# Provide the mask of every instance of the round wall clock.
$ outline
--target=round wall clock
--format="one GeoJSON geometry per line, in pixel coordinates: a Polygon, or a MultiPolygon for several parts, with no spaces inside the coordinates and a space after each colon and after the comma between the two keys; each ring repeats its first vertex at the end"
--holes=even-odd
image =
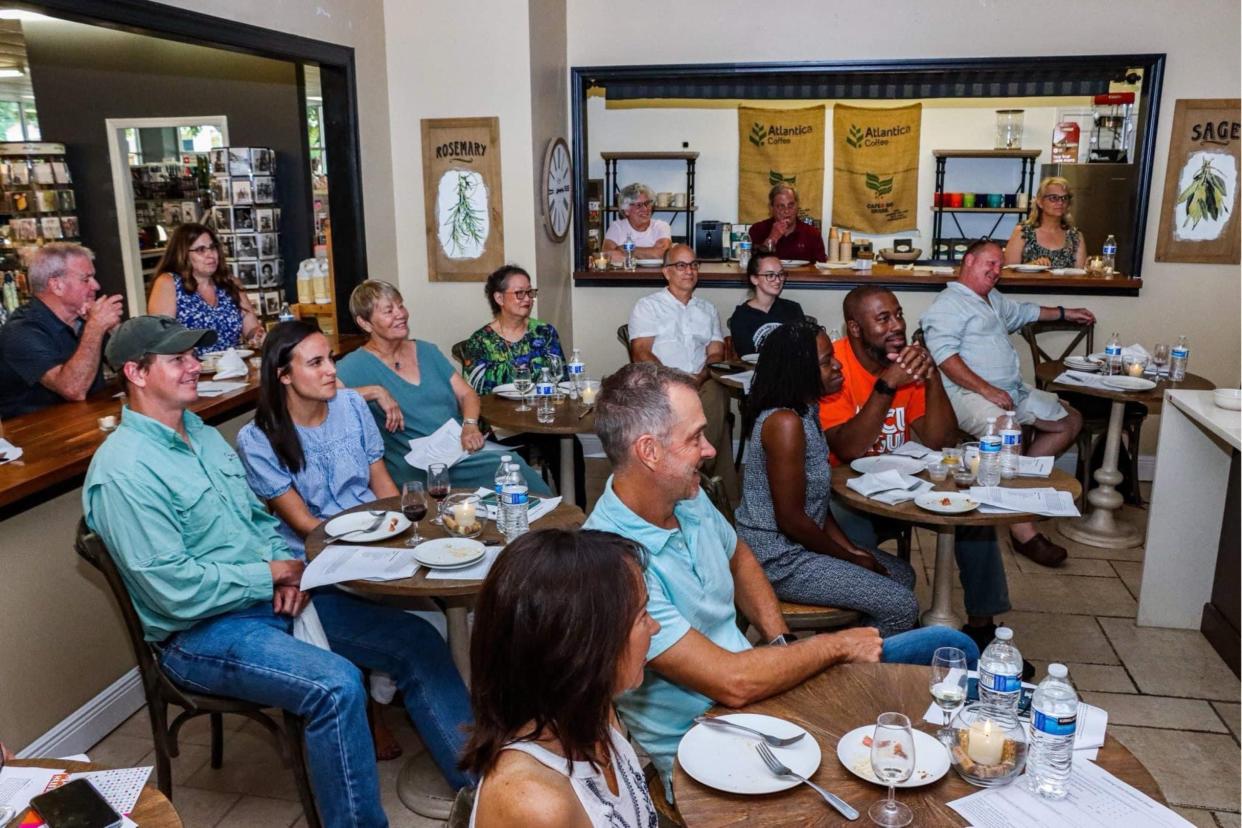
{"type": "Polygon", "coordinates": [[[572,209],[572,169],[570,153],[565,139],[556,138],[549,142],[545,155],[543,170],[544,189],[543,212],[544,226],[549,237],[555,242],[563,242],[568,234],[572,209]]]}

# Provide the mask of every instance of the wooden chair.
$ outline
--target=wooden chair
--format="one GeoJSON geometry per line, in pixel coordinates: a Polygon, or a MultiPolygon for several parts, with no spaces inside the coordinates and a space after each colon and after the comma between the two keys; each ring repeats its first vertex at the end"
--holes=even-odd
{"type": "Polygon", "coordinates": [[[669,802],[666,798],[664,788],[654,764],[648,764],[645,770],[645,775],[650,796],[656,812],[660,828],[684,828],[685,824],[675,804],[669,802]]]}
{"type": "Polygon", "coordinates": [[[627,360],[630,360],[630,346],[628,330],[628,323],[618,327],[617,332],[617,339],[625,349],[627,354],[627,360]]]}
{"type": "Polygon", "coordinates": [[[101,539],[87,527],[84,519],[79,519],[75,545],[77,554],[103,575],[120,609],[138,665],[150,716],[156,759],[157,788],[167,797],[172,798],[171,759],[179,755],[178,734],[185,722],[197,716],[209,715],[211,731],[211,768],[220,769],[223,758],[223,714],[228,713],[244,716],[260,724],[273,735],[285,762],[292,769],[308,826],[319,828],[322,824],[319,819],[307,770],[303,746],[303,719],[285,710],[283,728],[264,712],[263,705],[232,698],[206,695],[182,689],[163,670],[150,644],[145,641],[141,623],[126,587],[111,555],[101,539]],[[167,716],[170,703],[183,709],[169,725],[167,716]]]}
{"type": "MultiPolygon", "coordinates": [[[[1065,321],[1030,322],[1020,330],[1030,349],[1033,364],[1036,368],[1045,362],[1063,360],[1074,353],[1081,343],[1085,346],[1084,354],[1094,353],[1094,325],[1065,321]],[[1056,355],[1041,346],[1038,339],[1042,334],[1071,331],[1076,334],[1067,345],[1056,355]]],[[[1083,425],[1076,442],[1078,456],[1076,475],[1082,486],[1084,495],[1091,488],[1092,480],[1091,462],[1097,442],[1106,435],[1111,405],[1107,400],[1073,392],[1061,391],[1057,394],[1083,415],[1083,425]]],[[[1139,506],[1143,503],[1138,484],[1138,458],[1142,425],[1148,413],[1148,408],[1140,403],[1126,403],[1124,412],[1122,434],[1128,447],[1129,467],[1126,472],[1130,482],[1128,502],[1139,506]]]]}
{"type": "Polygon", "coordinates": [[[452,345],[451,350],[451,354],[460,366],[464,368],[465,363],[464,350],[468,340],[462,340],[452,345]]]}

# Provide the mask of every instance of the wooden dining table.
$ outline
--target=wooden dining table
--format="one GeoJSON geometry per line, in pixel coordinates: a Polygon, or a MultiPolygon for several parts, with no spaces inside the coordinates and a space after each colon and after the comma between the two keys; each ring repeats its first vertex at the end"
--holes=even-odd
{"type": "MultiPolygon", "coordinates": [[[[171,802],[153,785],[149,783],[143,787],[130,818],[142,828],[181,828],[183,823],[171,802]]],[[[5,766],[64,770],[70,773],[88,772],[109,770],[108,767],[92,763],[55,759],[16,759],[5,762],[5,766]]]]}
{"type": "MultiPolygon", "coordinates": [[[[918,506],[912,500],[894,505],[886,504],[858,493],[846,485],[847,481],[860,475],[846,464],[832,470],[832,489],[834,494],[854,509],[881,517],[933,528],[937,534],[936,552],[932,588],[932,605],[921,616],[922,625],[939,625],[959,628],[963,622],[952,609],[951,592],[954,579],[956,529],[960,527],[1003,526],[1043,519],[1039,516],[1021,512],[983,513],[978,510],[957,514],[943,514],[929,511],[918,506]]],[[[1002,481],[1002,486],[1008,488],[1050,488],[1069,493],[1076,501],[1082,488],[1074,476],[1054,468],[1049,477],[1019,477],[1002,481]]],[[[935,485],[933,491],[954,492],[957,487],[951,478],[935,485]]],[[[925,471],[917,475],[925,478],[925,471]]]]}
{"type": "Polygon", "coordinates": [[[554,405],[554,419],[548,423],[540,422],[536,416],[534,396],[530,398],[529,410],[518,410],[521,405],[520,401],[491,393],[481,396],[481,416],[488,425],[516,433],[525,433],[554,435],[560,437],[560,487],[562,496],[572,503],[576,500],[576,477],[574,465],[574,435],[595,433],[594,405],[586,405],[566,394],[561,402],[554,405]]]}
{"type": "MultiPolygon", "coordinates": [[[[922,720],[931,702],[928,667],[897,664],[849,664],[832,667],[788,691],[738,710],[717,706],[708,715],[742,712],[775,716],[802,726],[819,745],[823,759],[810,780],[851,804],[862,815],[858,821],[848,822],[807,785],[798,785],[782,792],[752,796],[733,794],[712,788],[693,779],[678,763],[674,763],[673,786],[677,809],[688,828],[715,828],[719,826],[860,826],[869,824],[867,809],[886,795],[886,788],[855,776],[836,758],[839,739],[857,727],[873,725],[882,712],[900,712],[909,718],[914,728],[934,735],[938,727],[922,720]]],[[[952,768],[940,780],[924,786],[898,789],[896,797],[914,811],[913,826],[962,826],[968,823],[947,804],[981,790],[965,782],[952,768]]],[[[1147,769],[1112,736],[1107,734],[1095,764],[1163,804],[1163,794],[1147,769]]]]}
{"type": "MultiPolygon", "coordinates": [[[[1067,538],[1090,546],[1119,549],[1137,546],[1143,542],[1143,530],[1118,514],[1125,498],[1115,488],[1124,480],[1118,465],[1122,428],[1126,403],[1138,403],[1157,413],[1163,402],[1164,392],[1171,389],[1210,390],[1216,387],[1214,383],[1199,375],[1187,373],[1183,380],[1174,383],[1165,376],[1156,378],[1154,388],[1136,391],[1124,391],[1055,380],[1068,368],[1062,361],[1049,361],[1036,367],[1036,378],[1041,387],[1051,392],[1070,392],[1108,400],[1111,405],[1102,464],[1092,475],[1097,484],[1085,496],[1091,510],[1083,517],[1062,519],[1058,524],[1058,531],[1067,538]]],[[[1138,451],[1138,446],[1131,446],[1130,451],[1138,451]]]]}

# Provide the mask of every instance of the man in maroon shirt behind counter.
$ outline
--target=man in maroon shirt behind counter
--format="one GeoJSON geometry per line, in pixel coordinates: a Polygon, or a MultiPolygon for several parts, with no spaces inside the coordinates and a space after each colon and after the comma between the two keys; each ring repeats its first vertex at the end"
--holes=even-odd
{"type": "Polygon", "coordinates": [[[769,193],[769,202],[772,216],[751,226],[749,232],[754,252],[774,252],[782,259],[806,260],[813,262],[822,262],[827,260],[822,236],[817,228],[798,220],[798,192],[790,185],[781,183],[773,186],[769,193]]]}

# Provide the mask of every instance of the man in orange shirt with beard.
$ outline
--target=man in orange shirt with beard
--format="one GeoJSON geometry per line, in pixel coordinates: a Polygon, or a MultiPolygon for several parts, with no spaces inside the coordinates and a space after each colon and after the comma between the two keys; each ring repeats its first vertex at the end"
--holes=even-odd
{"type": "MultiPolygon", "coordinates": [[[[844,381],[840,391],[820,400],[820,421],[830,448],[830,462],[834,467],[864,456],[890,453],[908,442],[919,442],[934,451],[957,443],[958,425],[934,361],[922,345],[908,343],[903,310],[892,291],[875,286],[852,289],[842,304],[847,337],[833,343],[844,381]]],[[[968,622],[961,629],[983,648],[992,640],[996,628],[992,617],[1010,610],[1005,571],[993,528],[957,528],[955,554],[965,595],[968,622]]],[[[883,520],[851,510],[837,498],[829,502],[834,517],[849,539],[864,547],[876,546],[876,524],[883,520]]],[[[1024,664],[1024,677],[1034,671],[1024,664]]]]}

